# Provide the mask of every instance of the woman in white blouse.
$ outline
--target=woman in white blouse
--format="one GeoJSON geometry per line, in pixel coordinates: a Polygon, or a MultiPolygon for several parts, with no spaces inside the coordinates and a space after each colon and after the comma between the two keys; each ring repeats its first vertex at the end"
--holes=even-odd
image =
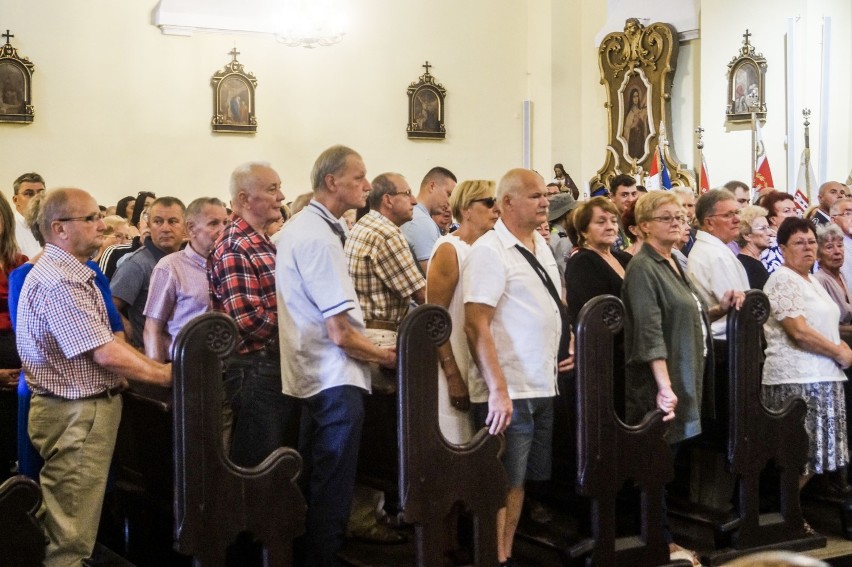
{"type": "Polygon", "coordinates": [[[807,464],[800,478],[800,489],[815,474],[844,470],[848,461],[846,414],[843,383],[846,379],[842,369],[852,366],[852,351],[839,337],[839,309],[816,279],[809,274],[817,257],[817,237],[813,224],[804,219],[786,218],[778,229],[777,240],[786,262],[770,276],[763,290],[770,299],[771,312],[765,330],[767,345],[762,382],[762,399],[767,408],[781,410],[790,398],[802,397],[807,405],[805,426],[810,439],[807,464]]]}
{"type": "Polygon", "coordinates": [[[426,295],[426,302],[439,305],[448,309],[453,324],[450,339],[438,348],[439,364],[439,424],[444,437],[452,443],[459,444],[467,442],[474,433],[472,419],[468,411],[471,402],[482,402],[488,400],[488,391],[484,382],[472,384],[468,382],[468,367],[470,363],[470,355],[464,330],[464,308],[461,275],[461,267],[473,243],[483,234],[492,229],[499,218],[499,212],[495,198],[496,183],[489,180],[467,180],[459,184],[454,190],[450,199],[450,206],[453,216],[460,224],[456,231],[441,237],[436,241],[428,265],[426,295]]]}

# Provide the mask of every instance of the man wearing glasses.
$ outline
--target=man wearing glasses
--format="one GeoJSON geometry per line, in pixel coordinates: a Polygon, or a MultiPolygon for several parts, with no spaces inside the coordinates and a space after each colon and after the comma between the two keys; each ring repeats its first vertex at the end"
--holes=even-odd
{"type": "Polygon", "coordinates": [[[57,189],[49,192],[41,206],[39,229],[46,242],[44,253],[27,277],[18,304],[24,305],[17,322],[18,351],[33,394],[29,415],[29,432],[33,444],[45,461],[40,473],[40,484],[44,505],[42,521],[47,542],[45,565],[78,565],[91,555],[97,535],[105,487],[122,411],[122,399],[117,393],[126,386],[125,378],[167,386],[171,385],[171,366],[154,362],[114,337],[102,294],[93,283],[96,274],[85,263],[102,244],[104,226],[95,200],[81,189],[57,189]]]}
{"type": "Polygon", "coordinates": [[[844,250],[849,251],[844,254],[844,262],[840,269],[847,282],[852,281],[852,249],[852,198],[841,198],[832,205],[830,210],[832,222],[836,224],[841,230],[844,236],[844,250]]]}
{"type": "Polygon", "coordinates": [[[143,246],[125,258],[114,274],[110,284],[113,300],[118,310],[122,313],[127,334],[134,346],[140,349],[145,348],[143,335],[145,322],[144,309],[147,301],[150,277],[156,264],[167,255],[179,250],[185,235],[184,224],[185,206],[179,199],[172,197],[161,197],[153,202],[149,210],[148,223],[151,233],[149,238],[145,240],[143,246]]]}

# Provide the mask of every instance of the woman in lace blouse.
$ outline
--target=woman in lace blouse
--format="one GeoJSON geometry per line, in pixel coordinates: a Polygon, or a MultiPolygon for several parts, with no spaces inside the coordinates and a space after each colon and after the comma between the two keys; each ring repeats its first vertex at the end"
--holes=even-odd
{"type": "Polygon", "coordinates": [[[843,383],[846,379],[842,369],[852,366],[852,351],[839,337],[839,309],[816,279],[809,274],[817,258],[817,237],[813,224],[801,218],[786,218],[778,229],[777,240],[786,262],[770,276],[763,290],[770,299],[771,314],[765,326],[767,346],[763,372],[761,397],[767,408],[781,410],[792,397],[802,397],[807,405],[805,426],[810,439],[807,464],[800,478],[800,489],[815,474],[844,470],[848,461],[846,414],[843,383]]]}

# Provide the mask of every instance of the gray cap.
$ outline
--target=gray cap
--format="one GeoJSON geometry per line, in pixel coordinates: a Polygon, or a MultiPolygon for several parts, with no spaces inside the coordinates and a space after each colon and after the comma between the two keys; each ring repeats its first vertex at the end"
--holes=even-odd
{"type": "Polygon", "coordinates": [[[571,194],[566,192],[567,193],[557,193],[550,198],[550,202],[548,216],[548,222],[553,222],[560,218],[568,212],[576,208],[580,204],[573,197],[571,194]]]}

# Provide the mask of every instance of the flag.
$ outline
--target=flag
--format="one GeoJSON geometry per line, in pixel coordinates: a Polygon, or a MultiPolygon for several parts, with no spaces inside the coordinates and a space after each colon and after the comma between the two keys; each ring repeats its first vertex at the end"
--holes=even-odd
{"type": "Polygon", "coordinates": [[[801,215],[804,215],[813,199],[813,192],[816,187],[816,179],[810,164],[810,148],[805,148],[802,154],[794,199],[795,205],[801,215]]]}
{"type": "Polygon", "coordinates": [[[670,178],[665,162],[662,155],[662,150],[659,144],[654,155],[649,173],[648,186],[649,190],[671,189],[672,184],[670,178]]]}
{"type": "Polygon", "coordinates": [[[705,159],[704,158],[703,151],[701,157],[701,165],[700,188],[700,194],[704,194],[710,190],[710,186],[708,176],[708,171],[705,159]]]}
{"type": "Polygon", "coordinates": [[[774,187],[770,168],[764,145],[762,139],[760,121],[755,121],[755,140],[757,157],[756,162],[756,169],[753,175],[753,188],[758,191],[763,188],[774,187]]]}

